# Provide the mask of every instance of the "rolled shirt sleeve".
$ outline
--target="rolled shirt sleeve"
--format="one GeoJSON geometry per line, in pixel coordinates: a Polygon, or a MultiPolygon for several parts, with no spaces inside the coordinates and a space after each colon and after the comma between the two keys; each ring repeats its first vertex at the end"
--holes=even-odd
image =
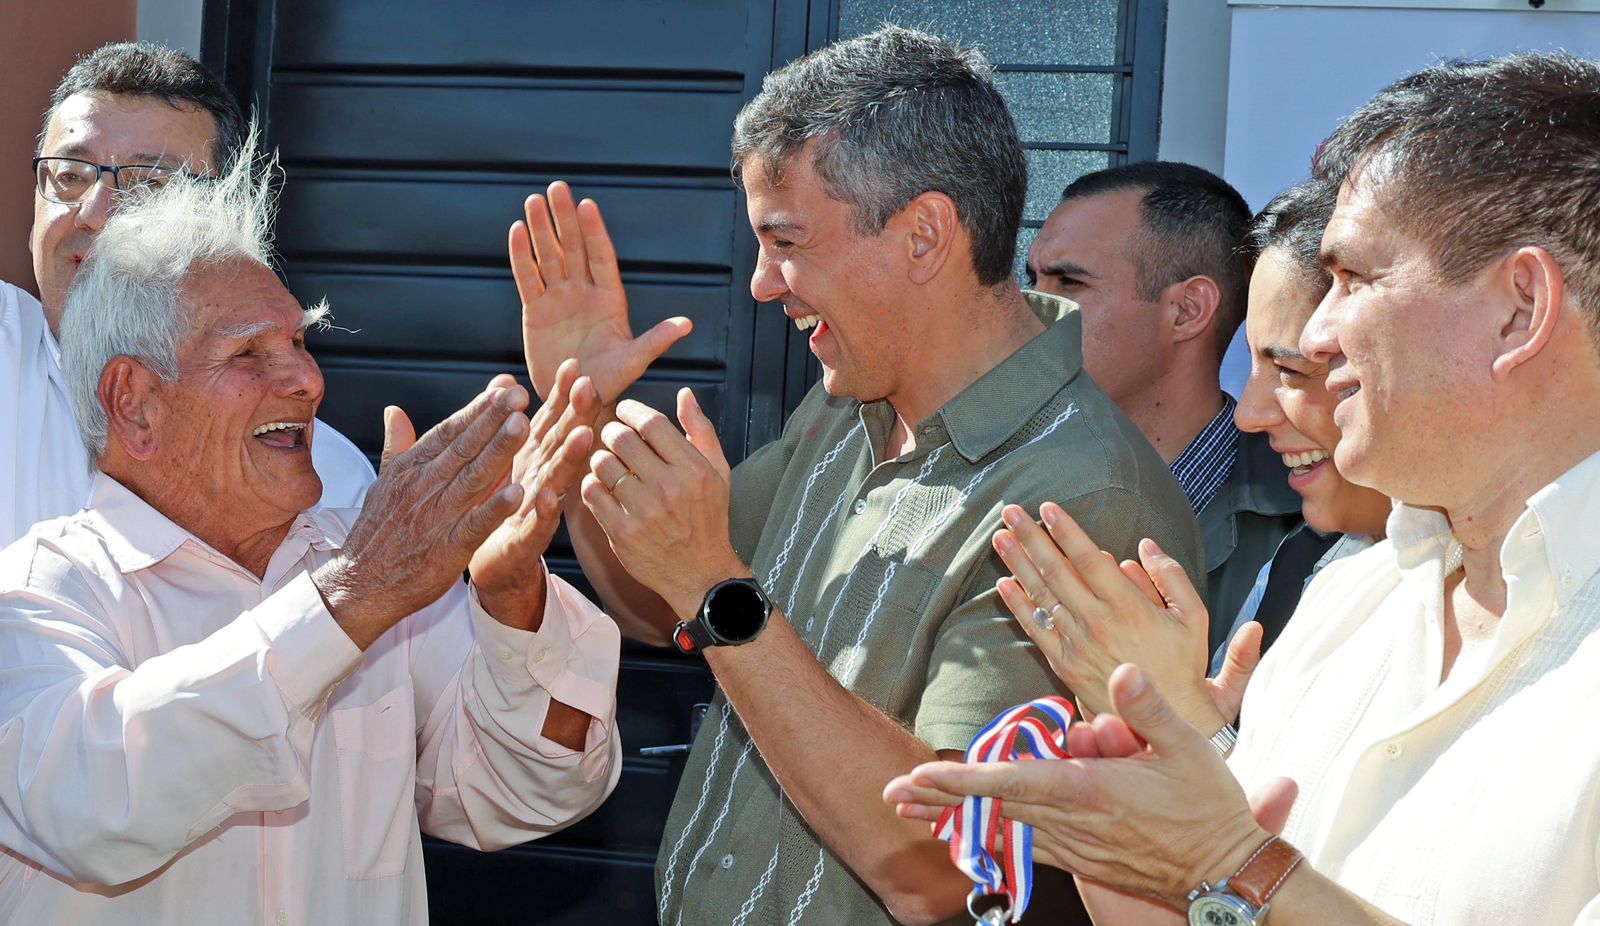
{"type": "Polygon", "coordinates": [[[415,679],[419,682],[417,715],[422,724],[418,746],[418,811],[424,832],[476,848],[498,849],[553,832],[593,810],[613,790],[621,770],[621,743],[616,726],[616,687],[620,656],[620,634],[612,621],[567,582],[547,575],[545,611],[540,629],[531,632],[505,626],[484,611],[473,589],[465,589],[448,610],[466,609],[468,621],[428,619],[408,646],[415,679]],[[590,716],[583,752],[577,752],[543,737],[543,728],[553,699],[590,716]],[[435,690],[428,690],[437,662],[462,627],[470,636],[467,656],[458,673],[435,690]]]}

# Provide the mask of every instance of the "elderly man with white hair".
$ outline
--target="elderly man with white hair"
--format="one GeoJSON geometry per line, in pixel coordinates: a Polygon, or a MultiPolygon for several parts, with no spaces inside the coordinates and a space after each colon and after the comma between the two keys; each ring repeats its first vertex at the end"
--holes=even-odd
{"type": "Polygon", "coordinates": [[[24,923],[426,923],[420,831],[486,850],[522,842],[568,825],[604,800],[620,770],[614,698],[619,646],[616,627],[539,561],[559,521],[560,498],[583,467],[599,397],[569,362],[551,399],[529,423],[526,392],[505,376],[419,440],[401,410],[388,408],[382,473],[361,511],[313,509],[322,491],[306,438],[324,388],[303,336],[326,308],[302,309],[267,265],[270,198],[245,157],[220,181],[175,178],[164,190],[122,208],[107,224],[73,286],[63,332],[65,370],[88,452],[99,468],[88,509],[41,525],[0,555],[0,920],[24,923]]]}

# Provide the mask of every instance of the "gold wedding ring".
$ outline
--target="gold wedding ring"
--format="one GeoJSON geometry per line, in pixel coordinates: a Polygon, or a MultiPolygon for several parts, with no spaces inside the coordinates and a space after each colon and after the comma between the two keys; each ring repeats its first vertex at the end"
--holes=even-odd
{"type": "Polygon", "coordinates": [[[614,494],[623,482],[630,477],[637,478],[637,474],[630,470],[624,474],[609,487],[609,492],[614,494]]]}

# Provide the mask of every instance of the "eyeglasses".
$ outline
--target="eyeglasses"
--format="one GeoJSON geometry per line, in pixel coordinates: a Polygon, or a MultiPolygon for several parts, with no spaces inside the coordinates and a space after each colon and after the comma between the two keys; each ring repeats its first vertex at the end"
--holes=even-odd
{"type": "Polygon", "coordinates": [[[164,186],[181,168],[152,165],[105,165],[68,157],[38,157],[33,159],[38,191],[47,201],[64,204],[76,204],[89,194],[104,174],[111,174],[113,189],[126,193],[152,192],[164,186]]]}

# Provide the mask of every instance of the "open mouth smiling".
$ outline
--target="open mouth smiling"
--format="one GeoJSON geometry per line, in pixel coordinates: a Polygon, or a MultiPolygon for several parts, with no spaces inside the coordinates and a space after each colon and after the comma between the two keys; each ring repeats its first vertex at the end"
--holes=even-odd
{"type": "Polygon", "coordinates": [[[260,425],[251,432],[251,436],[266,445],[277,449],[296,450],[306,446],[307,422],[276,421],[260,425]]]}

